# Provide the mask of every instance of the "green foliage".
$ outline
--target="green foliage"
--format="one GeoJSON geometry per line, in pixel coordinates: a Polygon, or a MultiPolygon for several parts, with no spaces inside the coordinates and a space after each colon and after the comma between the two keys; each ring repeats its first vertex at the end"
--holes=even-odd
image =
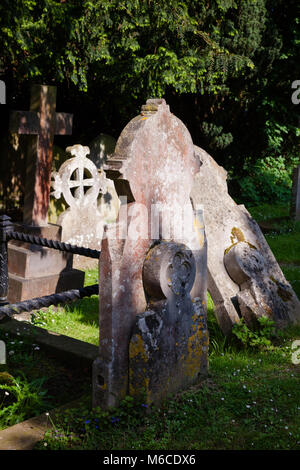
{"type": "MultiPolygon", "coordinates": [[[[103,0],[76,0],[61,2],[57,0],[25,1],[17,0],[12,7],[8,0],[3,0],[1,12],[1,39],[5,47],[1,57],[4,68],[11,68],[18,81],[24,77],[31,78],[48,77],[58,81],[71,80],[81,91],[87,91],[90,81],[100,76],[102,80],[115,86],[117,82],[135,98],[145,91],[149,95],[162,96],[170,85],[178,92],[194,93],[206,89],[214,92],[218,91],[229,74],[233,76],[245,68],[254,66],[249,56],[256,46],[254,37],[249,37],[249,30],[253,25],[247,14],[238,19],[231,14],[238,7],[234,1],[220,0],[214,3],[212,9],[206,10],[207,2],[203,0],[198,2],[174,0],[168,2],[127,0],[123,2],[103,0]],[[238,42],[239,32],[244,38],[243,44],[238,42]]],[[[251,14],[259,31],[263,29],[260,5],[263,0],[257,0],[251,14]]],[[[242,1],[241,8],[249,11],[249,2],[242,1]]]]}
{"type": "Polygon", "coordinates": [[[270,156],[256,160],[255,164],[249,162],[245,163],[243,169],[246,176],[238,178],[231,178],[237,180],[239,187],[239,195],[238,199],[244,203],[254,204],[271,203],[282,203],[289,202],[291,195],[291,191],[292,181],[291,177],[293,168],[300,162],[299,157],[292,158],[288,160],[282,156],[274,157],[270,156]]]}
{"type": "Polygon", "coordinates": [[[45,397],[48,391],[42,388],[46,378],[39,378],[28,381],[25,376],[21,377],[18,377],[5,384],[0,385],[0,429],[10,426],[36,415],[40,414],[48,406],[45,397]]]}
{"type": "Polygon", "coordinates": [[[249,329],[246,325],[244,319],[242,319],[232,327],[232,332],[239,340],[244,347],[249,348],[265,348],[270,349],[272,346],[272,340],[277,339],[280,335],[280,331],[275,328],[275,322],[265,317],[258,318],[258,323],[256,329],[249,329]]]}

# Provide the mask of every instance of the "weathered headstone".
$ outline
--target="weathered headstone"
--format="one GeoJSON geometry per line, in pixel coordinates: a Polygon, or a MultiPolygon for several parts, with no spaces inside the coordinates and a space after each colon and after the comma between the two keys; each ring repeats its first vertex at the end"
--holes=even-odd
{"type": "Polygon", "coordinates": [[[159,404],[167,395],[189,386],[199,379],[200,374],[205,375],[207,368],[208,339],[206,322],[200,298],[191,300],[190,292],[195,281],[196,267],[195,258],[190,250],[184,245],[163,242],[151,249],[146,258],[143,270],[143,278],[145,289],[149,299],[146,312],[137,316],[132,335],[129,348],[129,393],[133,396],[138,395],[141,390],[145,391],[146,396],[145,400],[148,405],[159,404]]]}
{"type": "MultiPolygon", "coordinates": [[[[106,185],[106,179],[104,173],[100,173],[92,161],[85,156],[89,154],[89,148],[78,144],[66,149],[73,157],[66,160],[60,168],[59,171],[52,174],[53,181],[52,185],[54,190],[52,194],[55,198],[59,199],[63,196],[65,203],[70,207],[58,217],[57,223],[62,227],[62,241],[75,245],[87,247],[93,249],[100,250],[103,232],[103,216],[98,206],[98,198],[101,193],[105,193],[106,185]]],[[[81,256],[75,254],[74,259],[74,266],[84,268],[90,268],[98,265],[98,261],[81,256]]]]}
{"type": "MultiPolygon", "coordinates": [[[[94,163],[100,172],[102,172],[108,158],[114,153],[116,144],[116,139],[108,134],[101,133],[96,137],[95,137],[89,145],[90,152],[89,157],[94,163]]],[[[120,202],[112,180],[106,179],[105,191],[100,196],[98,200],[98,210],[101,212],[103,220],[107,223],[115,222],[118,214],[120,202]]]]}
{"type": "MultiPolygon", "coordinates": [[[[23,222],[22,226],[16,226],[17,230],[52,239],[61,239],[61,228],[53,224],[48,224],[48,215],[52,162],[52,151],[54,135],[62,135],[71,134],[72,128],[72,114],[56,113],[56,86],[36,85],[32,87],[29,111],[15,111],[10,114],[10,130],[15,133],[28,135],[28,143],[26,161],[26,179],[24,201],[23,222]]],[[[82,272],[72,269],[72,255],[68,253],[62,253],[58,251],[18,242],[10,242],[8,255],[9,269],[9,289],[8,298],[10,302],[14,302],[82,286],[84,277],[82,272]]]]}
{"type": "Polygon", "coordinates": [[[129,349],[133,328],[138,338],[140,325],[152,315],[162,323],[162,329],[149,328],[154,342],[162,344],[168,339],[164,336],[177,327],[175,338],[184,342],[182,349],[174,342],[162,350],[161,362],[164,373],[158,376],[160,368],[157,357],[147,356],[147,362],[155,361],[156,368],[150,378],[145,371],[145,380],[149,385],[146,390],[148,402],[159,400],[168,393],[195,382],[201,372],[205,372],[207,365],[206,291],[206,249],[201,212],[193,209],[189,197],[195,175],[199,169],[191,137],[183,123],[172,114],[164,100],[148,100],[140,115],[129,122],[120,135],[114,154],[107,162],[106,172],[114,181],[117,192],[122,201],[117,222],[106,227],[101,249],[99,269],[99,328],[100,332],[99,355],[93,365],[93,405],[103,407],[114,406],[129,390],[135,395],[141,391],[136,389],[141,380],[139,360],[147,349],[146,337],[141,337],[140,350],[133,338],[129,349]],[[176,370],[176,385],[170,384],[170,375],[165,373],[165,364],[169,361],[176,370]],[[161,380],[161,391],[154,385],[156,380],[161,380]],[[163,260],[157,260],[160,248],[163,260]],[[147,263],[148,257],[154,263],[147,263]],[[178,350],[182,356],[178,357],[178,350]]]}
{"type": "Polygon", "coordinates": [[[264,315],[273,320],[279,325],[283,325],[300,322],[300,303],[296,295],[284,276],[258,225],[243,205],[237,205],[228,193],[226,180],[227,172],[214,161],[212,157],[200,148],[195,146],[195,150],[201,164],[201,168],[195,179],[195,183],[191,194],[191,198],[194,204],[203,204],[205,216],[205,225],[208,244],[208,288],[213,300],[218,321],[224,334],[229,334],[233,324],[239,321],[240,317],[244,317],[247,324],[251,327],[258,317],[264,315]]]}
{"type": "Polygon", "coordinates": [[[89,145],[90,153],[89,157],[94,163],[100,170],[106,162],[109,157],[114,153],[116,144],[116,139],[108,134],[101,133],[96,137],[95,137],[89,145]]]}
{"type": "Polygon", "coordinates": [[[293,219],[297,221],[300,221],[300,165],[299,165],[293,170],[292,181],[292,192],[291,203],[290,214],[293,219]]]}

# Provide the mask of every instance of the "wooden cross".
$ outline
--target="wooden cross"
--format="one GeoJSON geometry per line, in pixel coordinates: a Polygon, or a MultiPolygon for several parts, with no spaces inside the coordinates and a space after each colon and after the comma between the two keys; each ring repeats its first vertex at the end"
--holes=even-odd
{"type": "Polygon", "coordinates": [[[51,180],[52,156],[54,135],[71,135],[72,131],[73,115],[65,113],[56,113],[56,86],[34,85],[31,90],[30,111],[13,111],[10,116],[10,131],[22,134],[32,135],[29,142],[26,166],[26,175],[23,220],[25,224],[41,226],[47,225],[48,221],[48,212],[51,180]]]}

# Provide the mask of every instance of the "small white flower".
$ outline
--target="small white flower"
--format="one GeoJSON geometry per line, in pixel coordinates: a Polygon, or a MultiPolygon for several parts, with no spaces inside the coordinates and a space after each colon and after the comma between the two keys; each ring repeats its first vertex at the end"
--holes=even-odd
{"type": "Polygon", "coordinates": [[[7,354],[12,355],[14,354],[14,351],[8,351],[10,352],[7,354]]]}
{"type": "Polygon", "coordinates": [[[5,395],[8,396],[9,394],[9,392],[5,391],[5,395]]]}
{"type": "Polygon", "coordinates": [[[252,406],[250,405],[246,405],[246,408],[250,408],[252,406]]]}

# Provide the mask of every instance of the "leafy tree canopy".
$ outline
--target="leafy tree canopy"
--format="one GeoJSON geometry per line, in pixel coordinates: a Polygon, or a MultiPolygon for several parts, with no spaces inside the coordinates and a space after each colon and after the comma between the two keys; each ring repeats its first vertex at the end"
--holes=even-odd
{"type": "Polygon", "coordinates": [[[61,84],[65,99],[72,101],[73,110],[82,116],[82,126],[89,120],[90,130],[95,125],[115,129],[116,137],[123,126],[146,98],[165,96],[175,112],[188,126],[195,142],[209,151],[228,169],[232,168],[239,173],[258,158],[283,156],[291,160],[299,146],[297,108],[291,101],[291,82],[300,78],[299,61],[300,27],[300,4],[298,0],[177,0],[155,0],[0,0],[0,68],[17,96],[28,81],[61,84]],[[99,115],[105,116],[99,124],[99,115]]]}

